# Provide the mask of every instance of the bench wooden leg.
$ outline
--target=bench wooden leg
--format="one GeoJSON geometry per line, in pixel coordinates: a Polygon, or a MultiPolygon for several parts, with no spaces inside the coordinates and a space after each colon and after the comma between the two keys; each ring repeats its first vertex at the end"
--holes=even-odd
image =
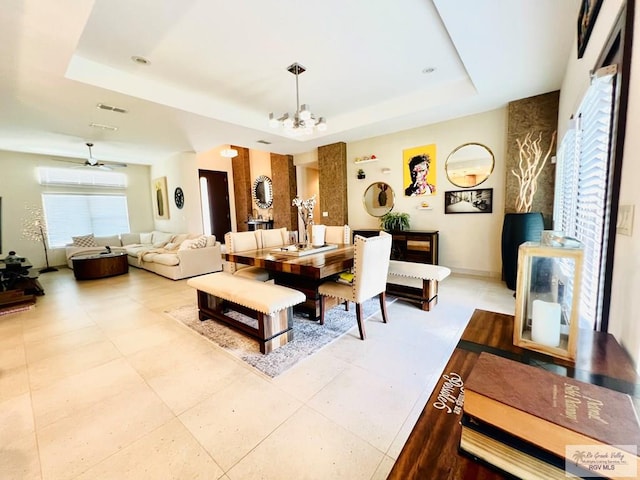
{"type": "Polygon", "coordinates": [[[423,279],[423,293],[422,310],[429,311],[437,305],[438,297],[437,299],[438,291],[438,281],[433,279],[429,280],[423,279]]]}
{"type": "Polygon", "coordinates": [[[261,352],[266,354],[287,343],[293,339],[293,311],[292,307],[270,314],[264,314],[246,308],[205,292],[198,290],[197,295],[200,321],[215,319],[259,341],[261,352]],[[258,323],[257,328],[230,317],[224,313],[229,310],[233,310],[256,319],[258,323]]]}

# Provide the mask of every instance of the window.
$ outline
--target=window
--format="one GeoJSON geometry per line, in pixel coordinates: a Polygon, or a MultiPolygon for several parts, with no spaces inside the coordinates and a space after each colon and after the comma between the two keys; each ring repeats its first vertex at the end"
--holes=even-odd
{"type": "Polygon", "coordinates": [[[94,194],[68,194],[46,193],[42,195],[44,214],[47,226],[48,243],[50,247],[61,247],[72,241],[72,236],[82,235],[92,233],[97,236],[103,236],[130,232],[128,213],[127,199],[125,194],[106,195],[94,194]]]}
{"type": "Polygon", "coordinates": [[[558,154],[558,164],[554,213],[555,229],[563,231],[565,235],[577,238],[584,244],[584,262],[580,309],[580,328],[599,328],[602,313],[604,272],[609,223],[609,200],[610,143],[614,103],[616,67],[605,67],[597,72],[579,107],[575,121],[562,140],[558,154]]]}
{"type": "Polygon", "coordinates": [[[117,172],[104,171],[94,168],[65,168],[39,167],[38,170],[40,184],[45,185],[56,185],[82,187],[105,188],[125,188],[127,178],[125,174],[117,172]]]}

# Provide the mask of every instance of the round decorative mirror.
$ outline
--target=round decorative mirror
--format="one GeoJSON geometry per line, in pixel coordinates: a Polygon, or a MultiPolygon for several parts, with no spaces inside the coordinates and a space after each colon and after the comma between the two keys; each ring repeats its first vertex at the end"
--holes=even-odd
{"type": "Polygon", "coordinates": [[[383,182],[377,182],[370,185],[366,190],[363,196],[363,202],[367,213],[375,217],[381,217],[389,212],[393,209],[395,200],[395,195],[391,187],[387,184],[383,182]]]}
{"type": "Polygon", "coordinates": [[[494,167],[494,156],[491,150],[487,147],[481,144],[475,143],[468,143],[459,146],[450,153],[445,164],[445,170],[449,181],[456,186],[465,188],[474,187],[484,182],[492,172],[494,167]]]}
{"type": "Polygon", "coordinates": [[[266,209],[272,206],[273,200],[273,195],[272,182],[270,178],[266,176],[262,175],[257,177],[253,184],[252,193],[252,197],[257,206],[262,209],[266,209]]]}

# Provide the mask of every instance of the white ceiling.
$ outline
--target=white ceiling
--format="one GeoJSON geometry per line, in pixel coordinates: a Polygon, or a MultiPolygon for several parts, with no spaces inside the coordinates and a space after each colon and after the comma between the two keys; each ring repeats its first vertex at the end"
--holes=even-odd
{"type": "Polygon", "coordinates": [[[81,158],[87,156],[86,141],[94,142],[93,156],[99,160],[149,164],[178,152],[201,152],[227,144],[294,155],[337,141],[349,142],[501,107],[509,101],[559,89],[569,55],[575,55],[575,26],[580,0],[325,0],[313,2],[294,0],[6,0],[0,20],[0,149],[81,158]],[[295,111],[295,77],[285,69],[295,61],[308,68],[300,77],[300,103],[309,103],[313,112],[327,118],[328,131],[301,140],[289,138],[268,126],[267,115],[295,111]],[[98,102],[125,108],[129,113],[119,114],[95,108],[98,102]],[[91,122],[117,126],[114,132],[88,127],[91,122]],[[130,60],[135,55],[147,58],[151,64],[144,67],[130,60]],[[436,69],[429,75],[422,72],[428,66],[436,69]]]}

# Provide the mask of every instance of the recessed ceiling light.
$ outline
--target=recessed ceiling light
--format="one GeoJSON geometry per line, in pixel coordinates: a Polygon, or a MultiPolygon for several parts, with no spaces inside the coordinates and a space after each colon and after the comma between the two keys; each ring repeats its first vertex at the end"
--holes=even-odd
{"type": "Polygon", "coordinates": [[[105,130],[116,131],[118,130],[118,127],[113,126],[104,124],[96,123],[90,123],[89,126],[105,130]]]}
{"type": "Polygon", "coordinates": [[[434,67],[425,67],[422,71],[423,74],[428,74],[432,73],[437,69],[434,67]]]}
{"type": "Polygon", "coordinates": [[[142,65],[149,65],[151,62],[147,59],[141,56],[132,56],[131,59],[134,63],[142,65]]]}
{"type": "Polygon", "coordinates": [[[100,103],[97,103],[97,108],[104,110],[112,111],[118,113],[127,113],[127,110],[123,108],[109,105],[100,103]]]}

